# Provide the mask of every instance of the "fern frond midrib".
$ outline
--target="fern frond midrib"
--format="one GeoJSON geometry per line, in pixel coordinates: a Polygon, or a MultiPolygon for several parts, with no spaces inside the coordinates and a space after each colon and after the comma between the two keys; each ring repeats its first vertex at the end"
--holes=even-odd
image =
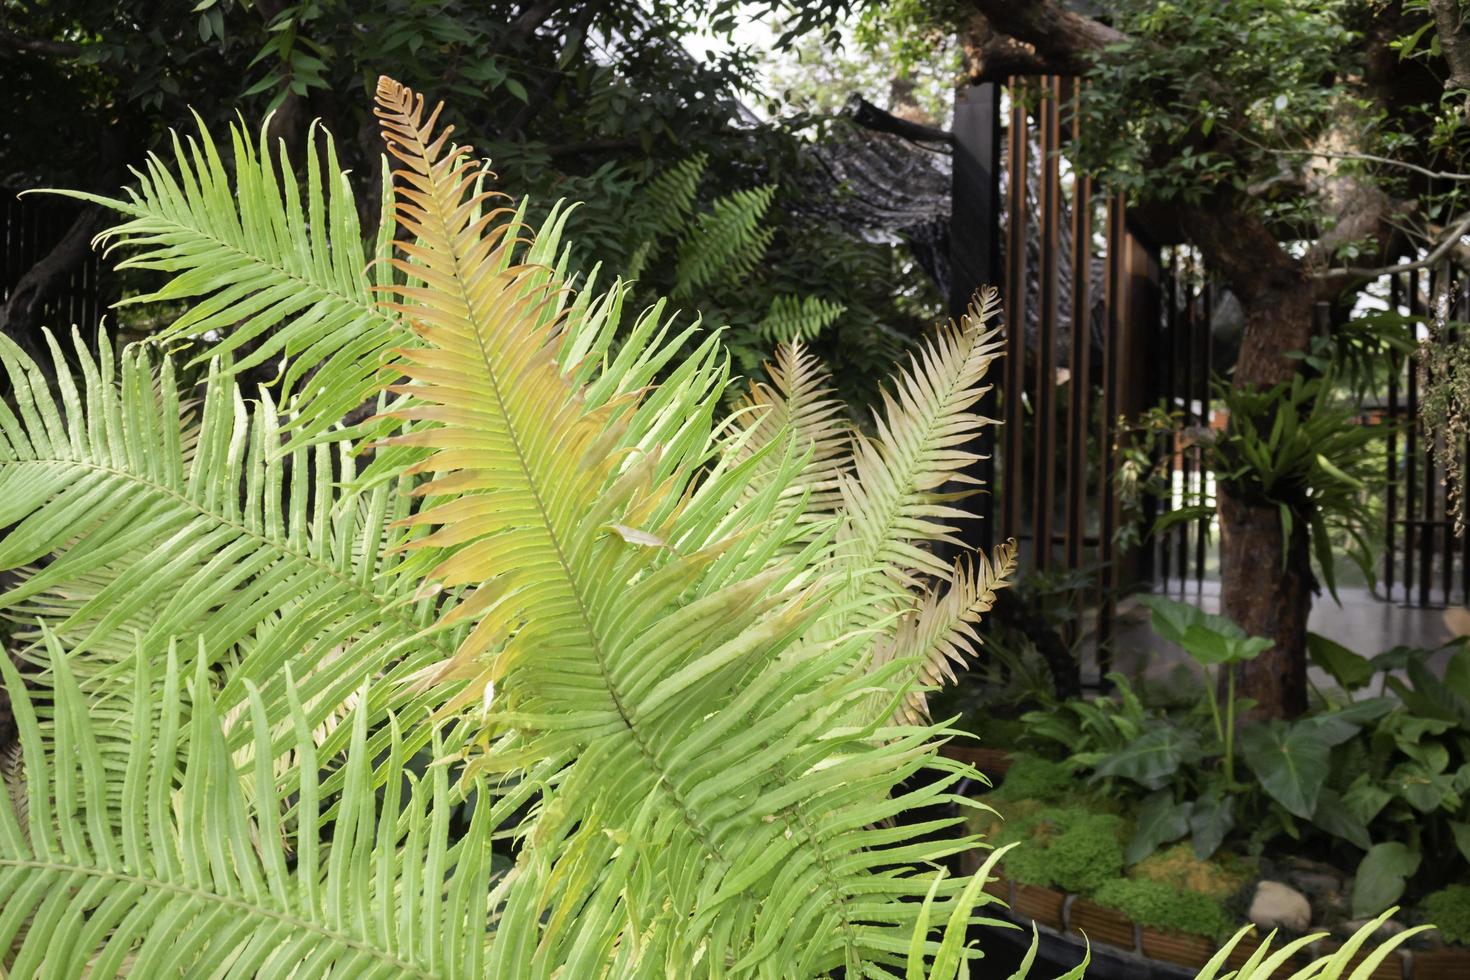
{"type": "Polygon", "coordinates": [[[82,876],[139,885],[146,889],[185,896],[243,911],[259,918],[281,922],[318,935],[349,948],[365,952],[409,975],[427,980],[437,980],[437,975],[426,971],[380,947],[349,934],[338,932],[314,920],[306,919],[240,899],[166,880],[86,865],[52,861],[26,860],[0,856],[0,867],[82,876]]]}
{"type": "MultiPolygon", "coordinates": [[[[330,564],[249,527],[202,506],[177,490],[127,470],[122,470],[91,461],[65,457],[46,456],[0,462],[0,467],[18,465],[67,465],[107,474],[145,488],[170,499],[223,527],[228,527],[289,559],[293,559],[336,581],[383,610],[384,615],[404,628],[408,634],[416,636],[422,632],[421,625],[403,616],[396,604],[385,601],[382,596],[358,583],[354,577],[344,575],[330,564]]],[[[425,637],[426,641],[445,648],[442,639],[432,634],[425,637]]]]}
{"type": "Polygon", "coordinates": [[[154,212],[135,204],[129,204],[120,208],[140,219],[144,218],[183,232],[195,235],[256,265],[274,272],[294,283],[305,286],[350,305],[384,323],[396,327],[400,324],[393,316],[363,297],[347,293],[263,258],[258,254],[208,232],[196,226],[161,217],[154,212]]]}
{"type": "MultiPolygon", "coordinates": [[[[545,497],[532,469],[513,415],[503,394],[501,381],[483,341],[483,325],[475,317],[475,306],[465,287],[469,270],[464,267],[462,253],[452,246],[457,237],[445,219],[445,211],[433,207],[431,219],[438,225],[444,241],[452,244],[449,251],[455,272],[454,283],[465,309],[494,399],[502,418],[528,493],[534,502],[543,529],[556,557],[557,565],[575,602],[578,615],[595,658],[600,676],[622,724],[636,744],[645,763],[656,778],[655,784],[677,805],[685,822],[713,858],[726,866],[729,862],[688,805],[675,789],[670,775],[658,761],[643,733],[638,729],[609,668],[606,652],[594,627],[583,591],[566,557],[566,552],[546,506],[545,497]]],[[[414,151],[423,159],[428,159],[428,148],[416,135],[414,151]]]]}

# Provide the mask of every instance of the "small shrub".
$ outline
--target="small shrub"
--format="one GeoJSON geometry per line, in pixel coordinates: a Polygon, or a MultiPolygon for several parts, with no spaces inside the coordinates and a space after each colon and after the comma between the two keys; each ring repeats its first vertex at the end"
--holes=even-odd
{"type": "Polygon", "coordinates": [[[1017,754],[1012,756],[1012,763],[995,795],[997,799],[1007,801],[1032,800],[1059,801],[1076,788],[1076,778],[1063,764],[1026,754],[1017,754]]]}
{"type": "Polygon", "coordinates": [[[998,845],[1018,841],[1023,843],[1004,858],[1004,872],[1019,881],[1031,884],[1055,887],[1071,892],[1089,893],[1120,874],[1123,866],[1122,819],[1114,815],[1092,812],[1076,807],[1046,809],[1005,824],[997,837],[998,845]]]}
{"type": "Polygon", "coordinates": [[[1444,940],[1453,944],[1470,945],[1470,885],[1456,884],[1429,894],[1423,901],[1421,907],[1427,919],[1435,924],[1444,940]]]}
{"type": "Polygon", "coordinates": [[[1200,936],[1218,940],[1231,932],[1234,924],[1221,903],[1202,894],[1180,890],[1158,882],[1144,879],[1115,879],[1105,883],[1094,892],[1093,901],[1122,912],[1142,926],[1200,936]]]}

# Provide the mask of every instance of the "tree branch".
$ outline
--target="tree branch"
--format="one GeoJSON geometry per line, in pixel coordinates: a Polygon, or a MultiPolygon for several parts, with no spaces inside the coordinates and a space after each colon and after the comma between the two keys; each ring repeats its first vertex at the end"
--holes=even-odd
{"type": "Polygon", "coordinates": [[[1429,268],[1444,259],[1470,231],[1470,212],[1467,212],[1429,254],[1422,259],[1374,268],[1346,267],[1333,268],[1312,273],[1313,277],[1319,279],[1344,278],[1356,278],[1373,279],[1387,275],[1429,268]]]}
{"type": "Polygon", "coordinates": [[[873,104],[857,94],[849,95],[842,113],[857,125],[869,130],[898,136],[911,142],[952,145],[954,141],[954,134],[948,131],[924,125],[897,117],[873,104]]]}
{"type": "Polygon", "coordinates": [[[991,80],[1012,74],[1052,74],[1078,76],[1087,72],[1097,54],[1112,45],[1127,41],[1127,35],[1101,22],[1065,9],[1053,0],[974,0],[974,6],[981,17],[972,23],[966,48],[973,80],[991,80]]]}
{"type": "Polygon", "coordinates": [[[0,28],[0,49],[65,58],[76,58],[82,53],[82,46],[74,43],[42,38],[24,37],[0,28]]]}

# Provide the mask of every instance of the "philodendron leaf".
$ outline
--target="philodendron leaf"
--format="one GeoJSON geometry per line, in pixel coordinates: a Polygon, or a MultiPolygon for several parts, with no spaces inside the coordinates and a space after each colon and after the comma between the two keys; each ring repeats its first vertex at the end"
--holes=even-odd
{"type": "Polygon", "coordinates": [[[1393,798],[1393,794],[1374,783],[1368,774],[1364,773],[1359,776],[1341,797],[1342,804],[1352,818],[1365,825],[1371,822],[1393,798]]]}
{"type": "Polygon", "coordinates": [[[1195,661],[1205,666],[1242,662],[1253,659],[1266,649],[1272,647],[1272,641],[1259,637],[1250,637],[1236,630],[1237,635],[1226,633],[1201,623],[1189,626],[1184,633],[1184,648],[1195,661]]]}
{"type": "Polygon", "coordinates": [[[1446,666],[1443,679],[1445,686],[1457,696],[1470,703],[1470,648],[1462,647],[1450,660],[1446,666]]]}
{"type": "Polygon", "coordinates": [[[1375,673],[1372,661],[1336,642],[1318,634],[1308,633],[1307,642],[1310,659],[1318,666],[1325,670],[1346,690],[1353,690],[1366,684],[1375,673]]]}
{"type": "Polygon", "coordinates": [[[1373,845],[1358,866],[1352,893],[1352,915],[1358,918],[1376,915],[1395,903],[1403,893],[1406,881],[1418,869],[1421,859],[1419,853],[1401,842],[1393,841],[1373,845]]]}
{"type": "Polygon", "coordinates": [[[1470,824],[1451,820],[1450,825],[1458,849],[1466,861],[1470,861],[1470,824]]]}
{"type": "Polygon", "coordinates": [[[1193,804],[1189,818],[1189,828],[1196,857],[1202,861],[1207,860],[1220,846],[1226,835],[1234,826],[1234,797],[1209,796],[1196,800],[1193,804]]]}
{"type": "Polygon", "coordinates": [[[1130,779],[1150,789],[1157,789],[1176,772],[1181,764],[1198,760],[1201,755],[1197,737],[1193,733],[1165,725],[1152,729],[1129,743],[1119,751],[1110,754],[1094,769],[1094,778],[1114,776],[1130,779]]]}
{"type": "Polygon", "coordinates": [[[1290,725],[1277,720],[1255,724],[1242,730],[1239,739],[1242,757],[1250,767],[1267,793],[1290,813],[1303,819],[1311,819],[1328,772],[1330,749],[1352,735],[1357,727],[1341,720],[1323,716],[1290,725]]]}
{"type": "Polygon", "coordinates": [[[1125,849],[1124,859],[1127,864],[1132,865],[1152,854],[1160,845],[1179,839],[1189,832],[1191,805],[1183,802],[1175,803],[1170,790],[1161,790],[1152,794],[1143,801],[1137,817],[1135,834],[1125,849]]]}
{"type": "Polygon", "coordinates": [[[1316,809],[1311,820],[1321,829],[1366,851],[1371,848],[1372,842],[1365,822],[1358,820],[1351,809],[1337,792],[1325,787],[1319,791],[1316,809]]]}
{"type": "Polygon", "coordinates": [[[1182,647],[1184,643],[1184,635],[1189,626],[1198,623],[1202,614],[1196,607],[1157,595],[1144,595],[1138,597],[1138,601],[1152,611],[1151,623],[1154,630],[1160,637],[1182,647]]]}

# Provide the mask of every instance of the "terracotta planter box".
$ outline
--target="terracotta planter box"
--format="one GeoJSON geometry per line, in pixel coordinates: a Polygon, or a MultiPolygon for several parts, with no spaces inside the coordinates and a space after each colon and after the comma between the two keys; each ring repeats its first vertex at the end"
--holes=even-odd
{"type": "Polygon", "coordinates": [[[1017,882],[1014,886],[1014,898],[1012,902],[1012,910],[1021,917],[1033,919],[1038,923],[1060,930],[1063,926],[1062,910],[1066,895],[1052,889],[1017,882]]]}
{"type": "Polygon", "coordinates": [[[1218,944],[1206,938],[1163,932],[1140,926],[1141,950],[1146,957],[1192,968],[1202,967],[1218,951],[1218,944]]]}
{"type": "Polygon", "coordinates": [[[1437,950],[1416,951],[1412,955],[1412,980],[1463,980],[1470,977],[1470,949],[1443,949],[1437,950]]]}
{"type": "Polygon", "coordinates": [[[987,882],[981,889],[986,893],[1009,904],[1011,899],[1010,882],[1003,877],[998,877],[987,882]]]}
{"type": "Polygon", "coordinates": [[[1011,766],[1010,753],[1006,750],[990,747],[981,747],[948,743],[939,750],[943,756],[970,764],[988,776],[995,777],[1003,775],[1011,766]]]}
{"type": "Polygon", "coordinates": [[[1084,935],[1092,943],[1104,943],[1131,951],[1136,948],[1135,925],[1126,915],[1113,909],[1103,907],[1079,898],[1072,905],[1068,919],[1068,930],[1084,935]]]}

